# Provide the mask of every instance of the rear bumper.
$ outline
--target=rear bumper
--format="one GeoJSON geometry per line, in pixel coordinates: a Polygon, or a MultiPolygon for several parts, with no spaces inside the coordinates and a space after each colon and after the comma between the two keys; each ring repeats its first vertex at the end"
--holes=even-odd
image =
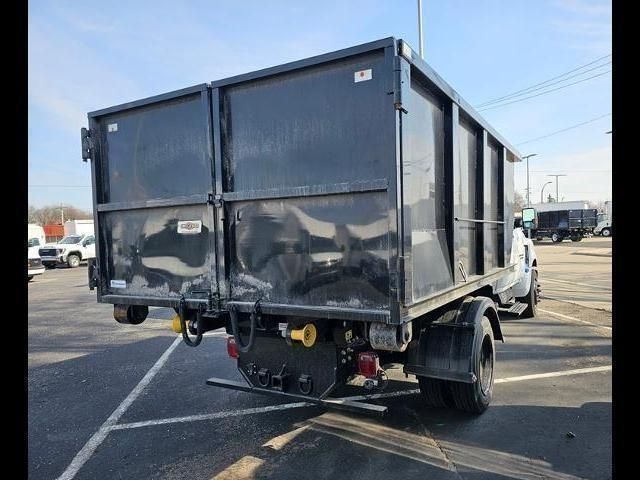
{"type": "Polygon", "coordinates": [[[32,276],[39,275],[43,274],[45,271],[45,267],[43,266],[38,267],[28,268],[28,276],[32,276]]]}
{"type": "Polygon", "coordinates": [[[384,416],[387,412],[388,408],[384,406],[341,398],[322,398],[322,399],[295,394],[282,392],[274,390],[259,388],[253,386],[245,383],[218,378],[211,378],[206,381],[207,385],[248,392],[288,398],[301,402],[299,406],[312,405],[318,405],[329,408],[353,412],[371,414],[377,416],[384,416]]]}

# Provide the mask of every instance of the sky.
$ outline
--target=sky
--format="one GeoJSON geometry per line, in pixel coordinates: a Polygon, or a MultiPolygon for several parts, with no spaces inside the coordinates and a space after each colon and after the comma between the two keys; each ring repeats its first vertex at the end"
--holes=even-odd
{"type": "MultiPolygon", "coordinates": [[[[29,203],[37,207],[64,203],[91,210],[90,165],[81,161],[80,128],[87,125],[86,112],[387,37],[403,38],[418,52],[417,0],[327,0],[320,2],[284,0],[234,2],[214,0],[100,2],[89,0],[83,2],[30,0],[28,30],[28,179],[29,203]]],[[[601,0],[423,0],[424,59],[473,107],[529,87],[611,54],[611,1],[601,0]]],[[[559,179],[559,199],[601,201],[611,199],[611,136],[604,133],[611,130],[611,72],[544,95],[481,111],[481,115],[524,155],[536,153],[530,160],[531,203],[539,201],[542,187],[555,174],[568,175],[559,179]],[[529,141],[592,119],[590,123],[539,140],[529,141]]],[[[548,87],[555,88],[611,70],[610,56],[570,75],[583,74],[548,87]]],[[[515,167],[515,189],[525,196],[526,170],[524,161],[515,167]]],[[[545,194],[555,194],[555,182],[545,187],[545,194]]]]}

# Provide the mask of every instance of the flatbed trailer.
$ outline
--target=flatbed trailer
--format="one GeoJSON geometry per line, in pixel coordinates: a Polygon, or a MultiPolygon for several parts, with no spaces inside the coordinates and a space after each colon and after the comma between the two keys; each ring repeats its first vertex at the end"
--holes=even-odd
{"type": "MultiPolygon", "coordinates": [[[[89,113],[89,128],[82,129],[83,160],[91,160],[97,259],[89,268],[89,283],[99,302],[114,304],[114,318],[121,323],[141,323],[152,305],[175,308],[174,326],[192,347],[199,344],[205,331],[224,327],[229,334],[227,346],[251,392],[285,395],[337,407],[355,403],[330,400],[330,393],[356,376],[365,377],[364,387],[373,392],[385,384],[384,364],[402,362],[405,373],[417,375],[427,405],[444,405],[481,413],[490,402],[493,385],[494,340],[503,340],[498,310],[535,315],[538,292],[535,251],[519,229],[513,230],[513,167],[521,155],[402,40],[386,39],[89,113]]],[[[214,377],[208,384],[239,389],[243,385],[214,377]]]]}

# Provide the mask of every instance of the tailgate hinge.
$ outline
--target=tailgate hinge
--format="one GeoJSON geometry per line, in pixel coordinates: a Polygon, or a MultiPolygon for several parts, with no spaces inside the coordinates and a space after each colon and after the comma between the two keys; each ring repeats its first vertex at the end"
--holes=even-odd
{"type": "Polygon", "coordinates": [[[217,208],[222,208],[223,206],[224,201],[221,194],[215,194],[209,193],[207,202],[217,208]]]}

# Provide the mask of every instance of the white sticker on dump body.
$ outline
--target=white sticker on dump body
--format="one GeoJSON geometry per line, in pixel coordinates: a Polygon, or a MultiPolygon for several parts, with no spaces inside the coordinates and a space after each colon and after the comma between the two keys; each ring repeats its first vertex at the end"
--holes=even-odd
{"type": "Polygon", "coordinates": [[[354,74],[354,82],[356,83],[364,81],[371,80],[372,78],[372,69],[365,69],[367,70],[356,71],[354,74]]]}
{"type": "Polygon", "coordinates": [[[113,132],[117,132],[118,130],[118,125],[117,123],[107,124],[107,129],[109,133],[113,132]]]}
{"type": "Polygon", "coordinates": [[[110,283],[110,287],[113,288],[126,288],[126,281],[124,280],[111,280],[110,283]]]}
{"type": "Polygon", "coordinates": [[[201,233],[202,229],[202,220],[191,220],[189,221],[179,221],[177,227],[177,233],[182,234],[197,234],[201,233]]]}

